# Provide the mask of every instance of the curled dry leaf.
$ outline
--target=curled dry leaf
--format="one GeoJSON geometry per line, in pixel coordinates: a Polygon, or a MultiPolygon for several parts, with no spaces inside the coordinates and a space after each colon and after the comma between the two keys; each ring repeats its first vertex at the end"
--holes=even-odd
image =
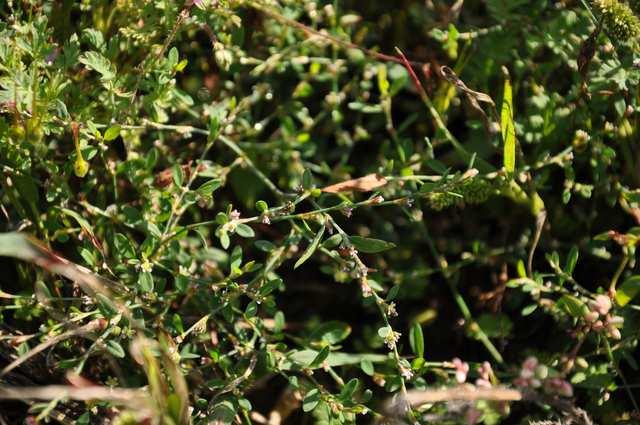
{"type": "Polygon", "coordinates": [[[354,191],[361,192],[368,192],[387,184],[387,179],[379,174],[373,173],[359,178],[353,179],[327,186],[321,189],[323,192],[330,193],[337,193],[354,191]]]}
{"type": "Polygon", "coordinates": [[[482,107],[480,106],[480,102],[489,104],[493,115],[497,120],[498,114],[494,102],[490,96],[484,93],[472,90],[466,86],[466,85],[456,74],[452,69],[446,66],[442,66],[440,69],[440,73],[445,80],[454,85],[456,89],[464,93],[469,103],[475,110],[479,112],[482,117],[486,129],[489,133],[493,133],[495,130],[489,118],[482,107]]]}

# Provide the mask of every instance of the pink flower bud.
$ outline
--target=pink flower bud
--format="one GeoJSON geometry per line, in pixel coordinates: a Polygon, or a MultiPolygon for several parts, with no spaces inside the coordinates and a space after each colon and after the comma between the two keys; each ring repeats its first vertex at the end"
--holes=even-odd
{"type": "Polygon", "coordinates": [[[481,365],[479,369],[479,373],[481,378],[488,381],[492,372],[492,368],[490,363],[486,361],[484,361],[481,365]]]}
{"type": "Polygon", "coordinates": [[[458,358],[455,358],[451,361],[455,369],[456,369],[455,374],[456,381],[461,384],[465,382],[467,378],[467,374],[469,370],[469,366],[468,363],[462,361],[458,358]]]}
{"type": "Polygon", "coordinates": [[[538,359],[534,356],[530,356],[523,362],[522,367],[522,368],[533,372],[537,366],[538,364],[538,359]]]}
{"type": "Polygon", "coordinates": [[[595,297],[595,301],[591,301],[590,305],[592,309],[602,315],[606,315],[610,310],[612,306],[611,300],[608,296],[600,294],[595,297]]]}
{"type": "Polygon", "coordinates": [[[596,311],[589,310],[584,316],[583,316],[586,322],[590,323],[594,323],[598,318],[599,317],[599,313],[596,311]]]}
{"type": "Polygon", "coordinates": [[[570,383],[560,378],[552,378],[545,381],[545,390],[550,393],[554,393],[564,397],[573,397],[573,389],[570,383]]]}
{"type": "Polygon", "coordinates": [[[615,327],[611,325],[610,324],[607,328],[607,333],[612,339],[619,340],[621,339],[621,334],[620,330],[615,327]]]}

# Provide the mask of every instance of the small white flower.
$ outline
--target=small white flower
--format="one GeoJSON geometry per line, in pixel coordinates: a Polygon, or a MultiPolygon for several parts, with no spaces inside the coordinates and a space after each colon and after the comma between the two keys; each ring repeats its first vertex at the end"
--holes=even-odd
{"type": "Polygon", "coordinates": [[[413,375],[413,372],[408,368],[401,364],[399,367],[400,368],[400,372],[402,376],[405,380],[409,380],[412,379],[413,375]]]}
{"type": "Polygon", "coordinates": [[[149,259],[144,259],[141,263],[140,265],[140,269],[144,272],[149,273],[152,271],[153,267],[153,265],[147,260],[149,259]]]}
{"type": "Polygon", "coordinates": [[[393,331],[391,331],[387,333],[387,334],[384,338],[385,343],[388,347],[391,351],[392,350],[396,347],[396,343],[398,342],[401,335],[399,332],[393,331]]]}

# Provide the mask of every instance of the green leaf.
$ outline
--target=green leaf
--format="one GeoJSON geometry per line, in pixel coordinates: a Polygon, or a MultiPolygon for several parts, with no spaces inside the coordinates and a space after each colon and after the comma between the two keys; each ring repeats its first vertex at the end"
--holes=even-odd
{"type": "Polygon", "coordinates": [[[184,328],[182,319],[180,315],[178,314],[173,314],[172,319],[172,324],[177,333],[181,334],[184,333],[184,328]]]}
{"type": "Polygon", "coordinates": [[[131,241],[123,234],[117,233],[114,238],[114,243],[116,250],[117,255],[120,255],[122,258],[131,259],[136,257],[136,251],[131,241]]]}
{"type": "Polygon", "coordinates": [[[245,315],[248,317],[252,317],[256,315],[258,308],[258,306],[256,302],[255,301],[251,301],[247,306],[247,307],[245,310],[245,315]]]}
{"type": "Polygon", "coordinates": [[[320,393],[318,389],[314,388],[306,394],[303,400],[303,411],[308,412],[312,411],[317,406],[320,401],[321,397],[320,393]]]}
{"type": "Polygon", "coordinates": [[[109,127],[105,132],[102,140],[109,141],[116,139],[119,136],[121,129],[120,125],[116,125],[109,127]]]}
{"type": "Polygon", "coordinates": [[[148,293],[153,291],[154,287],[154,285],[153,276],[148,272],[143,272],[139,274],[138,284],[139,288],[144,292],[148,293]]]}
{"type": "Polygon", "coordinates": [[[167,406],[167,411],[173,420],[175,424],[180,422],[180,414],[182,403],[179,394],[173,393],[168,396],[166,400],[167,406]]]}
{"type": "Polygon", "coordinates": [[[345,323],[337,321],[331,321],[320,324],[317,328],[315,328],[309,337],[311,341],[317,341],[319,340],[332,345],[336,344],[345,339],[351,332],[351,327],[345,323]]]}
{"type": "Polygon", "coordinates": [[[117,358],[124,358],[125,356],[125,352],[122,346],[117,341],[111,340],[107,340],[106,345],[107,351],[117,358]]]}
{"type": "Polygon", "coordinates": [[[321,224],[320,228],[314,238],[300,258],[296,262],[293,269],[296,269],[311,257],[316,250],[321,240],[325,230],[325,225],[321,224]]]}
{"type": "Polygon", "coordinates": [[[285,317],[283,312],[282,311],[278,311],[274,316],[274,333],[278,333],[282,331],[285,325],[285,317]]]}
{"type": "Polygon", "coordinates": [[[533,313],[538,307],[538,305],[536,304],[531,304],[526,306],[522,309],[521,314],[523,316],[527,316],[533,313]]]}
{"type": "Polygon", "coordinates": [[[222,182],[218,179],[213,179],[204,183],[196,189],[196,192],[201,196],[206,197],[210,197],[214,191],[221,187],[222,182]]]}
{"type": "Polygon", "coordinates": [[[557,307],[563,310],[567,313],[573,317],[577,318],[582,317],[587,307],[582,301],[575,297],[570,295],[563,295],[557,302],[557,307]]]}
{"type": "Polygon", "coordinates": [[[525,266],[524,261],[520,260],[518,260],[517,267],[517,272],[519,277],[521,278],[525,278],[527,275],[525,266]]]}
{"type": "Polygon", "coordinates": [[[620,306],[624,306],[629,303],[632,299],[640,293],[640,275],[635,275],[625,280],[624,283],[617,288],[615,299],[617,304],[620,306]]]}
{"type": "Polygon", "coordinates": [[[354,394],[357,390],[360,384],[359,378],[353,378],[346,383],[342,389],[339,396],[342,399],[346,402],[351,401],[354,394]]]}
{"type": "Polygon", "coordinates": [[[221,225],[226,224],[229,220],[228,216],[224,213],[222,212],[218,212],[216,215],[215,219],[217,223],[221,225]]]}
{"type": "Polygon", "coordinates": [[[578,248],[576,246],[572,246],[567,258],[564,270],[568,275],[572,275],[578,260],[579,254],[578,248]]]}
{"type": "Polygon", "coordinates": [[[378,89],[382,97],[388,96],[390,84],[387,77],[387,67],[384,63],[378,65],[377,72],[377,77],[378,89]]]}
{"type": "Polygon", "coordinates": [[[252,406],[249,400],[248,400],[244,398],[240,398],[238,401],[239,406],[244,410],[246,411],[250,411],[252,410],[252,406]]]}
{"type": "Polygon", "coordinates": [[[92,239],[95,238],[93,228],[90,223],[81,216],[81,215],[74,211],[66,208],[60,208],[60,211],[76,220],[80,226],[92,239]]]}
{"type": "Polygon", "coordinates": [[[369,376],[373,376],[375,372],[374,366],[372,361],[367,359],[365,359],[360,362],[360,367],[363,372],[369,376]]]}
{"type": "Polygon", "coordinates": [[[338,246],[342,241],[342,235],[338,233],[337,233],[326,239],[325,240],[322,244],[323,247],[327,249],[332,249],[338,246]]]}
{"type": "Polygon", "coordinates": [[[310,170],[309,169],[305,169],[302,176],[302,185],[305,190],[310,190],[313,186],[313,177],[310,170]]]}
{"type": "Polygon", "coordinates": [[[177,72],[182,72],[188,64],[188,60],[187,59],[183,59],[175,65],[174,70],[177,72]]]}
{"type": "Polygon", "coordinates": [[[209,125],[209,135],[208,137],[210,141],[215,140],[213,139],[217,138],[220,127],[220,123],[218,117],[216,116],[212,116],[209,125]]]}
{"type": "Polygon", "coordinates": [[[103,33],[93,28],[85,28],[82,32],[82,39],[87,41],[94,47],[99,50],[103,50],[103,47],[105,43],[103,33]]]}
{"type": "Polygon", "coordinates": [[[249,226],[243,223],[239,223],[236,228],[236,233],[240,236],[244,238],[251,238],[255,236],[255,233],[253,229],[249,226]]]}
{"type": "Polygon", "coordinates": [[[380,338],[384,339],[392,332],[392,328],[388,326],[383,326],[385,327],[380,327],[377,332],[380,337],[380,338]]]}
{"type": "Polygon", "coordinates": [[[359,251],[365,253],[377,253],[385,251],[394,248],[396,245],[393,243],[382,240],[357,236],[350,236],[349,239],[352,245],[359,251]]]}
{"type": "Polygon", "coordinates": [[[394,300],[397,296],[398,293],[400,289],[400,285],[398,284],[396,284],[390,289],[385,299],[385,301],[390,302],[394,300]]]}
{"type": "Polygon", "coordinates": [[[256,203],[256,209],[260,212],[262,213],[268,210],[268,205],[265,201],[261,200],[258,200],[256,203]]]}
{"type": "Polygon", "coordinates": [[[227,249],[230,245],[230,239],[228,233],[225,231],[221,231],[220,234],[219,238],[221,245],[224,249],[227,249]]]}
{"type": "Polygon", "coordinates": [[[507,172],[512,173],[515,171],[515,152],[516,148],[515,127],[513,118],[512,95],[512,88],[506,67],[503,67],[503,72],[505,76],[503,100],[501,110],[501,121],[502,137],[504,145],[503,156],[504,166],[507,172]]]}
{"type": "Polygon", "coordinates": [[[183,183],[184,179],[184,173],[181,165],[179,164],[174,164],[172,168],[172,175],[173,181],[176,187],[181,187],[183,183]]]}
{"type": "Polygon", "coordinates": [[[116,76],[116,71],[114,67],[109,60],[99,53],[94,51],[90,51],[80,56],[78,60],[83,64],[89,68],[101,74],[101,79],[104,81],[108,81],[113,80],[116,76]]]}
{"type": "Polygon", "coordinates": [[[422,328],[419,323],[415,323],[412,327],[410,331],[409,336],[410,345],[414,354],[418,357],[423,358],[424,356],[424,338],[422,328]]]}
{"type": "Polygon", "coordinates": [[[269,252],[273,251],[276,247],[274,244],[269,241],[265,240],[258,240],[254,242],[254,245],[260,250],[265,252],[269,252]]]}
{"type": "Polygon", "coordinates": [[[309,364],[308,367],[313,369],[314,368],[319,367],[328,357],[330,352],[330,348],[329,346],[325,346],[309,364]]]}
{"type": "Polygon", "coordinates": [[[498,338],[507,337],[513,328],[513,323],[507,315],[503,314],[483,314],[476,320],[479,326],[488,337],[494,337],[498,338]]]}
{"type": "MultiPolygon", "coordinates": [[[[329,366],[336,367],[351,365],[358,365],[364,361],[369,361],[373,363],[380,363],[388,361],[388,356],[381,354],[355,354],[332,351],[326,360],[329,366]]],[[[286,358],[282,364],[282,370],[290,370],[296,367],[308,365],[317,355],[319,351],[308,349],[303,350],[293,350],[288,353],[286,358]]]]}

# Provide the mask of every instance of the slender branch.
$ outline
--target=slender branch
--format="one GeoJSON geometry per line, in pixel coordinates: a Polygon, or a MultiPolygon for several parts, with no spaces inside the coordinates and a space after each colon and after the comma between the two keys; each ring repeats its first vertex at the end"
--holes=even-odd
{"type": "MultiPolygon", "coordinates": [[[[356,49],[375,59],[382,61],[393,62],[403,64],[402,60],[396,56],[380,53],[370,49],[364,48],[354,43],[343,40],[327,33],[316,30],[297,21],[286,17],[269,7],[262,5],[255,1],[246,1],[245,4],[278,21],[283,24],[297,29],[309,36],[315,36],[323,38],[338,46],[349,49],[356,49]]],[[[410,65],[421,67],[424,63],[413,61],[409,61],[410,65]]]]}

